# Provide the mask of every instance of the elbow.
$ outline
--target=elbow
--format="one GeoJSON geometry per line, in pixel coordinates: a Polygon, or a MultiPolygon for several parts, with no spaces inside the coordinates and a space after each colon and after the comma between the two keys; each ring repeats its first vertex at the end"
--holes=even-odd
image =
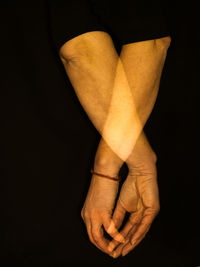
{"type": "Polygon", "coordinates": [[[167,37],[160,38],[155,40],[155,41],[157,48],[163,49],[166,50],[168,49],[171,43],[171,37],[169,36],[165,36],[167,37]]]}
{"type": "Polygon", "coordinates": [[[74,45],[70,43],[71,40],[67,42],[62,45],[59,51],[59,55],[60,59],[64,62],[72,62],[76,60],[76,59],[80,57],[78,49],[74,45]]]}
{"type": "Polygon", "coordinates": [[[89,62],[93,61],[94,59],[104,55],[106,49],[112,45],[113,45],[111,36],[106,32],[102,31],[91,31],[79,35],[71,39],[62,45],[59,51],[59,55],[61,59],[68,61],[76,61],[83,60],[89,62]]]}
{"type": "Polygon", "coordinates": [[[89,42],[88,41],[86,37],[87,37],[87,34],[82,34],[80,35],[75,37],[66,42],[60,47],[59,54],[61,60],[68,61],[74,61],[79,58],[86,57],[86,56],[88,53],[89,42]]]}

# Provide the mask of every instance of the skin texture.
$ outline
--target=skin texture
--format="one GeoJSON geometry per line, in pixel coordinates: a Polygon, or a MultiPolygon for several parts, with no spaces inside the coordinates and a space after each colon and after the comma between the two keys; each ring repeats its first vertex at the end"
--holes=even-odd
{"type": "Polygon", "coordinates": [[[92,176],[91,182],[81,215],[86,225],[90,241],[103,252],[115,257],[129,252],[142,240],[149,229],[152,222],[159,210],[159,203],[156,168],[156,156],[149,144],[142,129],[152,110],[157,96],[161,74],[169,45],[169,37],[130,44],[123,46],[120,57],[117,55],[110,37],[104,32],[91,32],[77,37],[67,42],[61,49],[60,53],[63,64],[81,103],[97,130],[103,135],[98,147],[95,158],[94,169],[99,172],[113,176],[117,174],[124,161],[128,164],[129,174],[123,184],[115,210],[113,210],[118,190],[118,183],[95,175],[92,176]],[[130,218],[119,235],[118,230],[126,212],[130,212],[130,218]],[[123,237],[130,241],[136,241],[135,245],[123,244],[123,237]],[[114,240],[109,242],[104,236],[104,229],[114,240]]]}
{"type": "MultiPolygon", "coordinates": [[[[131,155],[127,161],[127,165],[129,169],[129,173],[122,186],[118,200],[115,208],[113,211],[114,201],[115,203],[118,187],[118,182],[93,175],[91,180],[91,184],[83,207],[81,213],[81,215],[86,225],[91,242],[102,251],[113,257],[117,257],[121,255],[123,249],[123,253],[131,251],[134,247],[130,245],[129,241],[137,239],[136,245],[143,239],[159,210],[159,198],[157,182],[156,163],[156,156],[143,132],[139,138],[131,155]],[[114,239],[110,242],[105,238],[102,225],[103,217],[111,217],[116,228],[119,229],[124,219],[125,213],[130,213],[129,219],[124,227],[120,232],[127,241],[125,244],[118,242],[114,239]],[[132,237],[137,226],[138,230],[132,237]],[[98,215],[102,216],[100,221],[98,215]],[[94,231],[91,231],[91,226],[94,231]]],[[[119,160],[105,166],[96,164],[95,166],[98,171],[102,173],[111,173],[114,175],[119,172],[122,162],[118,157],[119,160]]],[[[104,142],[104,150],[109,149],[104,142]]],[[[117,234],[113,231],[113,238],[117,234]]],[[[113,153],[110,149],[110,155],[113,153]]]]}
{"type": "Polygon", "coordinates": [[[103,227],[111,236],[117,240],[122,241],[125,239],[119,235],[115,226],[112,220],[112,211],[114,207],[116,196],[118,189],[118,182],[106,179],[102,179],[98,176],[94,175],[91,180],[91,184],[83,207],[81,213],[82,218],[85,222],[90,240],[93,244],[97,246],[100,250],[109,254],[110,253],[108,249],[109,242],[104,236],[103,227]]]}
{"type": "Polygon", "coordinates": [[[129,170],[128,176],[122,186],[117,204],[113,214],[113,219],[117,229],[121,226],[126,212],[130,213],[128,220],[121,233],[126,239],[127,241],[124,245],[120,245],[119,242],[113,241],[110,242],[108,250],[111,251],[116,248],[113,254],[114,257],[118,257],[122,253],[123,256],[130,252],[134,247],[138,245],[145,236],[149,229],[154,219],[160,210],[159,195],[157,180],[156,159],[155,154],[153,154],[149,143],[145,136],[141,136],[138,140],[133,152],[127,163],[129,170]]]}
{"type": "Polygon", "coordinates": [[[110,147],[122,160],[126,160],[128,156],[131,152],[139,135],[142,130],[142,126],[139,119],[128,82],[123,67],[122,63],[116,51],[111,38],[106,32],[94,31],[79,36],[72,39],[62,46],[60,52],[61,58],[68,76],[73,86],[78,98],[90,119],[96,128],[110,147]],[[126,138],[126,142],[122,141],[126,138]]]}
{"type": "Polygon", "coordinates": [[[167,51],[168,44],[165,38],[134,43],[123,46],[123,47],[119,58],[111,38],[107,33],[99,31],[95,31],[80,35],[65,43],[60,50],[60,56],[68,76],[73,86],[79,100],[93,124],[116,155],[125,162],[131,153],[147,119],[153,107],[158,91],[161,74],[167,51]]]}

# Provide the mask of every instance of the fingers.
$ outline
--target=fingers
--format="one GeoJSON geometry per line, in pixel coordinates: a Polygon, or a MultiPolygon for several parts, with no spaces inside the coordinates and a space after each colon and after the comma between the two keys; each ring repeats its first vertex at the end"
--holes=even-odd
{"type": "Polygon", "coordinates": [[[95,220],[93,225],[90,217],[86,216],[85,215],[83,210],[82,208],[81,215],[81,216],[85,224],[87,231],[90,242],[93,244],[103,252],[109,254],[109,253],[108,249],[107,251],[108,241],[106,243],[106,238],[105,240],[101,240],[104,239],[103,234],[103,230],[101,226],[98,227],[98,224],[95,220]]]}
{"type": "Polygon", "coordinates": [[[117,229],[119,229],[123,222],[126,212],[126,211],[122,205],[121,204],[119,200],[118,200],[112,217],[113,221],[114,222],[117,229]]]}
{"type": "Polygon", "coordinates": [[[134,233],[133,234],[129,243],[123,247],[122,254],[122,256],[124,256],[126,255],[132,250],[142,241],[149,230],[154,219],[157,213],[156,211],[152,211],[151,209],[146,209],[144,212],[143,217],[138,227],[134,233]]]}
{"type": "Polygon", "coordinates": [[[137,228],[137,226],[134,226],[129,232],[127,235],[126,239],[126,243],[125,244],[121,244],[113,251],[112,256],[115,258],[119,257],[122,253],[123,249],[127,247],[128,245],[128,249],[130,244],[131,246],[130,241],[131,237],[136,230],[137,228]]]}
{"type": "Polygon", "coordinates": [[[147,232],[151,225],[153,221],[157,214],[157,211],[155,211],[149,208],[147,208],[144,212],[143,217],[137,230],[134,234],[133,237],[132,237],[130,242],[133,244],[138,240],[139,240],[141,236],[142,236],[147,232]]]}
{"type": "MultiPolygon", "coordinates": [[[[120,201],[118,201],[114,211],[113,216],[112,218],[115,225],[117,229],[119,229],[123,222],[126,212],[126,211],[121,204],[120,201]]],[[[119,242],[114,239],[109,243],[108,249],[111,253],[112,251],[119,243],[119,242]]],[[[127,231],[121,232],[121,233],[123,237],[125,237],[127,233],[125,232],[127,231]]]]}
{"type": "MultiPolygon", "coordinates": [[[[128,237],[128,233],[129,235],[130,230],[132,230],[132,234],[137,228],[139,223],[140,223],[142,216],[143,212],[141,209],[140,211],[132,213],[129,217],[128,220],[125,225],[121,232],[120,232],[124,237],[126,240],[128,237]]],[[[109,243],[108,249],[111,253],[119,244],[120,243],[115,240],[113,240],[109,243]]]]}
{"type": "Polygon", "coordinates": [[[101,225],[99,225],[99,222],[94,220],[91,220],[91,231],[93,239],[96,245],[101,248],[102,251],[109,254],[111,253],[108,250],[109,239],[108,241],[104,236],[104,234],[103,229],[101,225]]]}
{"type": "Polygon", "coordinates": [[[117,228],[116,228],[115,224],[113,220],[109,214],[104,214],[102,218],[103,220],[103,225],[107,233],[115,240],[121,243],[125,243],[125,240],[122,234],[119,233],[117,228]]]}
{"type": "Polygon", "coordinates": [[[84,211],[83,213],[82,211],[81,216],[84,221],[90,241],[103,252],[109,254],[111,257],[112,255],[108,249],[109,240],[107,240],[104,236],[104,232],[102,226],[102,221],[104,226],[104,227],[107,231],[112,237],[117,239],[120,243],[124,241],[124,237],[120,234],[116,228],[114,223],[109,214],[103,214],[101,218],[99,218],[99,216],[94,215],[89,217],[84,215],[84,211]]]}
{"type": "Polygon", "coordinates": [[[126,242],[123,244],[119,244],[118,242],[117,246],[115,246],[112,252],[112,256],[115,258],[119,257],[121,255],[123,248],[127,246],[129,244],[132,234],[136,231],[137,227],[136,225],[132,227],[129,231],[126,237],[126,242]]]}
{"type": "Polygon", "coordinates": [[[92,230],[90,229],[92,229],[91,224],[91,222],[89,218],[85,218],[83,219],[86,226],[87,231],[90,242],[92,243],[97,247],[103,252],[105,251],[95,242],[95,241],[92,234],[92,230]]]}
{"type": "MultiPolygon", "coordinates": [[[[125,226],[120,233],[121,233],[126,239],[129,232],[133,226],[131,222],[128,220],[125,226]]],[[[113,239],[109,244],[108,249],[111,253],[120,243],[117,241],[113,239]]]]}
{"type": "Polygon", "coordinates": [[[131,251],[143,240],[147,233],[149,229],[144,233],[142,233],[144,234],[132,244],[129,242],[124,248],[123,246],[122,252],[122,256],[125,256],[126,255],[131,251]]]}

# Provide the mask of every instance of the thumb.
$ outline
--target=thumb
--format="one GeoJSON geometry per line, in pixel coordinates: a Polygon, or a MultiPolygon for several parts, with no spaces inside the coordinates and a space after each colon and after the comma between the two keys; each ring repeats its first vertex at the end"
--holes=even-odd
{"type": "Polygon", "coordinates": [[[119,200],[118,200],[113,214],[112,218],[115,225],[118,230],[121,226],[125,217],[126,211],[122,205],[121,204],[119,200]]]}
{"type": "Polygon", "coordinates": [[[104,214],[102,219],[103,221],[103,225],[107,233],[115,240],[121,243],[125,243],[125,240],[122,234],[119,233],[113,220],[112,219],[110,214],[104,214]]]}

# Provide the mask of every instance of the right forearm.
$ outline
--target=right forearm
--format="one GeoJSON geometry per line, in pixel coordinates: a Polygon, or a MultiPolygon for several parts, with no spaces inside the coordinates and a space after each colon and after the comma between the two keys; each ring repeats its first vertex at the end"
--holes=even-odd
{"type": "Polygon", "coordinates": [[[135,142],[139,135],[142,129],[135,107],[133,99],[120,58],[115,50],[112,40],[107,34],[98,32],[93,32],[78,37],[77,39],[71,40],[67,47],[68,49],[67,57],[61,57],[67,73],[79,99],[83,107],[96,128],[100,133],[108,145],[113,151],[118,156],[123,160],[125,160],[131,152],[135,142]],[[79,51],[79,52],[72,53],[69,58],[69,51],[79,51]],[[70,50],[70,44],[73,49],[70,50]]]}
{"type": "Polygon", "coordinates": [[[89,33],[83,34],[65,43],[59,52],[67,74],[79,100],[85,111],[96,128],[101,134],[103,127],[103,123],[106,119],[108,110],[112,95],[113,83],[118,59],[118,55],[115,50],[111,39],[108,34],[100,32],[89,33]]]}

